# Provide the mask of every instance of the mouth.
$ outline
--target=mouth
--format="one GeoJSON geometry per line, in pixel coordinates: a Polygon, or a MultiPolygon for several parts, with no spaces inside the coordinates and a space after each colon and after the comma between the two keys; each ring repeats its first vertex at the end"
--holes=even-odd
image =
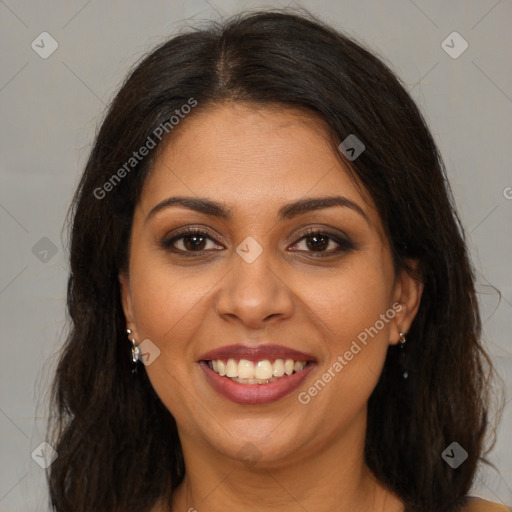
{"type": "Polygon", "coordinates": [[[214,350],[203,355],[198,363],[211,387],[222,396],[236,403],[244,405],[254,405],[274,402],[283,398],[293,392],[304,380],[317,364],[315,359],[310,355],[294,350],[274,345],[262,345],[255,347],[251,347],[243,345],[232,345],[232,346],[214,350]]]}

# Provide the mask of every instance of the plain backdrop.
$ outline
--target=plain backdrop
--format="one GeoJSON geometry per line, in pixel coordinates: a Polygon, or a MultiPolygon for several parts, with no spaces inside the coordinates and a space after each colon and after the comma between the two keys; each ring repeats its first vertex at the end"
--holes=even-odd
{"type": "MultiPolygon", "coordinates": [[[[0,357],[0,511],[48,511],[45,471],[30,456],[45,439],[47,390],[66,323],[65,299],[68,262],[65,244],[64,218],[104,111],[133,63],[151,48],[185,27],[258,7],[284,7],[288,2],[259,2],[223,0],[155,1],[107,1],[93,0],[53,1],[0,0],[0,125],[1,176],[0,201],[1,264],[0,275],[1,346],[0,357]],[[53,44],[57,49],[48,56],[53,44]]],[[[512,3],[508,0],[411,1],[311,0],[291,4],[304,7],[370,47],[400,76],[423,112],[442,153],[476,268],[486,344],[503,380],[506,404],[494,451],[489,456],[497,469],[482,467],[471,494],[512,505],[512,336],[512,176],[510,162],[512,95],[511,51],[512,45],[512,3]]]]}

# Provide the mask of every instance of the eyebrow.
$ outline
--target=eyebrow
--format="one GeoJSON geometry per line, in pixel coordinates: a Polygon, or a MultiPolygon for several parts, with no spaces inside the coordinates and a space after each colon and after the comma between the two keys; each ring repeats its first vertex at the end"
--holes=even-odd
{"type": "MultiPolygon", "coordinates": [[[[286,204],[279,209],[278,214],[279,220],[291,219],[295,217],[308,212],[337,206],[351,209],[359,214],[370,224],[368,217],[362,208],[357,204],[345,197],[341,196],[324,196],[326,197],[307,198],[286,204]]],[[[175,206],[180,206],[207,215],[227,220],[231,220],[234,216],[232,210],[221,203],[205,198],[197,198],[178,196],[165,199],[152,208],[146,217],[144,223],[146,223],[157,213],[165,209],[175,206]]]]}

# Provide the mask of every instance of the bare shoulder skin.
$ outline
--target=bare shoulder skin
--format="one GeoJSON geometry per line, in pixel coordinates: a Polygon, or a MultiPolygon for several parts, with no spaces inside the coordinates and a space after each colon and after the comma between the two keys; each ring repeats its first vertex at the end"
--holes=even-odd
{"type": "Polygon", "coordinates": [[[511,508],[501,504],[482,499],[483,498],[472,497],[469,502],[467,506],[464,508],[464,512],[511,512],[512,510],[511,508]]]}

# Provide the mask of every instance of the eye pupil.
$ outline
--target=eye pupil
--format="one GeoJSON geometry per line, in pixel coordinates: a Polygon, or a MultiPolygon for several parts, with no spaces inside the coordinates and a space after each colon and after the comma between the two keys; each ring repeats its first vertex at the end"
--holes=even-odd
{"type": "Polygon", "coordinates": [[[308,238],[307,245],[309,249],[326,249],[328,245],[329,241],[329,238],[323,235],[313,235],[309,237],[308,238]]]}
{"type": "Polygon", "coordinates": [[[202,248],[201,244],[204,244],[204,238],[203,236],[195,235],[190,235],[192,236],[188,236],[184,237],[184,246],[189,250],[193,251],[202,250],[202,248]],[[190,241],[192,241],[192,244],[189,244],[190,241]]]}

